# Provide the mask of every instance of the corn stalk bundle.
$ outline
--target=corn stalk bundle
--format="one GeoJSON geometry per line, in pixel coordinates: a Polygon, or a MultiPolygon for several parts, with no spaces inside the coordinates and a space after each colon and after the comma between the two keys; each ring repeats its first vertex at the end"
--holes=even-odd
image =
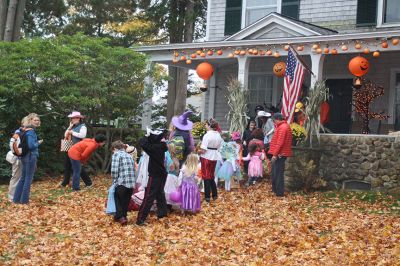
{"type": "Polygon", "coordinates": [[[229,81],[227,87],[228,94],[227,97],[229,109],[229,113],[225,116],[230,123],[230,127],[229,131],[231,132],[238,131],[242,133],[244,132],[247,122],[247,108],[248,90],[244,88],[240,82],[236,79],[231,78],[229,81]]]}
{"type": "Polygon", "coordinates": [[[321,125],[320,120],[320,109],[321,103],[327,100],[329,95],[329,88],[325,86],[325,81],[317,81],[314,85],[312,89],[309,90],[309,95],[305,99],[305,113],[307,118],[305,122],[305,129],[307,133],[307,141],[308,139],[311,147],[312,147],[313,136],[317,137],[318,143],[320,140],[320,134],[321,128],[325,133],[325,128],[321,125]]]}

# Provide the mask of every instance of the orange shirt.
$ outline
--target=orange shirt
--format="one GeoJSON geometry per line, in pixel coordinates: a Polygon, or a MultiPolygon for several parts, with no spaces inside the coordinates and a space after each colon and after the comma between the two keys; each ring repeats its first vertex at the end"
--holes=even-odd
{"type": "Polygon", "coordinates": [[[99,146],[99,145],[94,139],[90,139],[86,138],[81,141],[75,144],[69,149],[68,154],[69,157],[74,160],[78,160],[82,162],[82,163],[86,163],[88,160],[90,156],[99,146]]]}

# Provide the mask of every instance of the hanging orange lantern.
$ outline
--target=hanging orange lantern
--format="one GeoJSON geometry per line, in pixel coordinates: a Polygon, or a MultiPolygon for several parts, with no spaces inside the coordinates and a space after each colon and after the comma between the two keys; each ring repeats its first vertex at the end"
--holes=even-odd
{"type": "Polygon", "coordinates": [[[297,49],[297,51],[303,51],[304,50],[304,46],[298,46],[297,49]]]}
{"type": "Polygon", "coordinates": [[[385,41],[381,43],[381,47],[384,48],[388,48],[388,43],[389,42],[385,41]]]}
{"type": "Polygon", "coordinates": [[[204,58],[205,56],[206,58],[206,53],[203,52],[199,55],[204,58]]]}
{"type": "Polygon", "coordinates": [[[321,48],[317,48],[316,51],[317,54],[321,54],[322,53],[322,49],[321,48]]]}
{"type": "Polygon", "coordinates": [[[343,50],[341,51],[347,51],[348,49],[349,48],[345,45],[342,45],[341,49],[343,50]]]}
{"type": "Polygon", "coordinates": [[[196,72],[201,79],[207,80],[213,75],[213,71],[214,71],[213,67],[210,63],[206,62],[204,62],[200,64],[196,67],[196,72]]]}
{"type": "Polygon", "coordinates": [[[241,57],[242,56],[246,55],[246,51],[245,50],[241,50],[240,53],[241,57]]]}
{"type": "Polygon", "coordinates": [[[179,55],[179,52],[176,52],[175,50],[174,55],[176,57],[180,56],[179,55]]]}
{"type": "Polygon", "coordinates": [[[203,52],[200,50],[198,50],[196,51],[197,55],[199,55],[203,52]]]}
{"type": "Polygon", "coordinates": [[[324,50],[323,50],[325,54],[328,54],[329,52],[329,48],[327,47],[325,47],[324,50]]]}
{"type": "Polygon", "coordinates": [[[378,51],[374,51],[373,53],[373,57],[379,57],[380,56],[380,52],[378,51]]]}
{"type": "Polygon", "coordinates": [[[394,38],[393,40],[392,38],[392,44],[394,45],[398,45],[400,41],[398,38],[394,38]]]}
{"type": "Polygon", "coordinates": [[[331,54],[335,55],[339,53],[338,52],[337,49],[333,48],[331,51],[331,54]]]}
{"type": "Polygon", "coordinates": [[[285,62],[279,62],[275,64],[273,68],[273,73],[278,77],[283,77],[285,74],[286,69],[286,65],[285,62]]]}
{"type": "Polygon", "coordinates": [[[364,48],[363,53],[365,54],[369,54],[370,53],[370,49],[368,48],[364,48]]]}
{"type": "Polygon", "coordinates": [[[258,55],[258,50],[257,49],[253,49],[252,54],[254,55],[258,55]]]}
{"type": "Polygon", "coordinates": [[[228,58],[233,58],[234,56],[234,54],[233,53],[229,53],[228,56],[228,58]]]}
{"type": "Polygon", "coordinates": [[[280,58],[280,54],[277,50],[274,54],[274,57],[278,58],[279,56],[280,58]]]}
{"type": "Polygon", "coordinates": [[[217,53],[217,55],[222,55],[223,53],[223,51],[222,50],[218,50],[217,53]]]}
{"type": "Polygon", "coordinates": [[[240,50],[235,50],[234,53],[235,55],[239,55],[240,54],[240,50]]]}
{"type": "Polygon", "coordinates": [[[181,56],[180,60],[182,61],[186,61],[187,57],[186,59],[186,56],[181,56]]]}
{"type": "Polygon", "coordinates": [[[190,60],[189,58],[187,61],[186,59],[186,64],[191,64],[192,62],[191,58],[190,60]]]}
{"type": "Polygon", "coordinates": [[[290,47],[289,45],[285,45],[284,48],[285,51],[288,51],[290,47]]]}
{"type": "Polygon", "coordinates": [[[266,55],[270,56],[271,54],[272,56],[272,51],[271,50],[267,50],[266,53],[266,55]]]}
{"type": "Polygon", "coordinates": [[[358,56],[351,59],[348,66],[350,72],[355,76],[360,77],[364,75],[368,72],[369,68],[369,63],[367,59],[363,57],[359,56],[358,56]]]}
{"type": "Polygon", "coordinates": [[[261,50],[259,51],[260,55],[265,55],[265,51],[263,50],[261,50]]]}
{"type": "Polygon", "coordinates": [[[318,44],[314,44],[312,47],[313,50],[315,50],[319,48],[319,45],[318,44]]]}
{"type": "Polygon", "coordinates": [[[196,53],[192,53],[191,56],[192,59],[194,59],[198,56],[197,55],[196,53]]]}
{"type": "Polygon", "coordinates": [[[330,106],[328,102],[326,101],[325,101],[321,103],[320,108],[320,124],[324,125],[329,122],[329,116],[330,106]]]}
{"type": "Polygon", "coordinates": [[[207,55],[212,56],[213,55],[213,51],[211,50],[210,49],[207,53],[207,55]]]}
{"type": "Polygon", "coordinates": [[[175,58],[171,61],[175,64],[179,62],[179,60],[175,58]]]}
{"type": "Polygon", "coordinates": [[[355,48],[356,49],[361,49],[362,47],[360,43],[356,43],[355,48]]]}

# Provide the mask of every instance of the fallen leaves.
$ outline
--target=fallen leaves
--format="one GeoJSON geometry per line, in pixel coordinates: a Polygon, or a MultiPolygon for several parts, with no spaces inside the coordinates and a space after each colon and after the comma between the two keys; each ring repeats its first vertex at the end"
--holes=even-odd
{"type": "MultiPolygon", "coordinates": [[[[50,180],[33,183],[31,203],[27,206],[11,204],[3,197],[0,201],[0,264],[31,265],[69,265],[73,264],[90,265],[181,265],[185,264],[204,265],[300,265],[304,264],[349,265],[399,265],[400,257],[400,227],[399,216],[379,201],[373,203],[354,198],[343,200],[333,197],[326,198],[321,194],[301,195],[293,194],[283,198],[277,198],[273,196],[267,183],[262,183],[248,189],[239,189],[229,193],[221,192],[219,200],[210,204],[203,204],[201,212],[196,215],[185,215],[175,211],[161,221],[151,214],[146,227],[135,227],[136,212],[129,213],[129,223],[126,228],[114,223],[112,217],[104,214],[104,204],[110,179],[103,177],[94,179],[94,188],[73,194],[69,189],[55,188],[58,180],[50,180]]],[[[8,187],[0,186],[1,191],[5,191],[8,187]]]]}

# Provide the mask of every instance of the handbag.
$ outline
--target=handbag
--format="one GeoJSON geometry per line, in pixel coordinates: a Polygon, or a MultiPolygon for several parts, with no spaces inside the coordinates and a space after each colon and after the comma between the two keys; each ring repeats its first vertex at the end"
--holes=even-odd
{"type": "Polygon", "coordinates": [[[70,134],[67,138],[61,139],[61,146],[60,151],[63,152],[67,152],[73,145],[73,143],[71,139],[71,138],[70,134]]]}
{"type": "Polygon", "coordinates": [[[108,196],[106,209],[105,213],[111,215],[115,214],[116,210],[114,194],[115,194],[115,190],[116,184],[114,184],[109,188],[108,192],[108,196]]]}
{"type": "Polygon", "coordinates": [[[7,163],[8,161],[10,164],[14,164],[17,160],[18,159],[16,155],[14,155],[12,151],[9,151],[6,156],[7,163]]]}

